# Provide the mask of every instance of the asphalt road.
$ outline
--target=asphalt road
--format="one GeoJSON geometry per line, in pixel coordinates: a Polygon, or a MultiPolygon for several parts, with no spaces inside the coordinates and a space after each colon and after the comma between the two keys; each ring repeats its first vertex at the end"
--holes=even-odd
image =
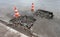
{"type": "MultiPolygon", "coordinates": [[[[38,17],[34,17],[38,20],[34,23],[34,26],[32,27],[32,31],[38,35],[40,37],[60,37],[60,29],[59,31],[60,27],[59,28],[60,24],[60,20],[55,17],[52,19],[47,19],[38,17]]],[[[31,35],[30,31],[25,31],[24,28],[18,25],[18,27],[8,26],[11,27],[16,30],[25,34],[26,35],[31,36],[31,35]]],[[[6,20],[5,19],[5,21],[6,21],[6,20]]],[[[5,22],[5,24],[6,24],[6,23],[5,22]]]]}
{"type": "MultiPolygon", "coordinates": [[[[43,19],[38,17],[34,17],[38,20],[34,23],[34,26],[32,27],[33,31],[39,35],[39,36],[44,37],[60,37],[60,7],[59,9],[60,5],[59,2],[60,4],[60,0],[35,0],[37,1],[33,0],[23,0],[25,1],[21,0],[6,0],[8,1],[4,0],[0,0],[0,19],[1,19],[7,22],[11,19],[13,14],[14,14],[13,7],[14,6],[16,5],[21,15],[25,14],[28,15],[32,15],[32,13],[30,11],[31,7],[31,3],[34,2],[35,6],[35,10],[38,9],[42,9],[47,10],[53,12],[55,16],[54,15],[54,19],[50,20],[43,18],[43,19]]],[[[0,30],[0,32],[1,32],[1,31],[0,30]]]]}
{"type": "Polygon", "coordinates": [[[0,37],[28,37],[28,36],[15,30],[1,23],[0,24],[0,37]]]}

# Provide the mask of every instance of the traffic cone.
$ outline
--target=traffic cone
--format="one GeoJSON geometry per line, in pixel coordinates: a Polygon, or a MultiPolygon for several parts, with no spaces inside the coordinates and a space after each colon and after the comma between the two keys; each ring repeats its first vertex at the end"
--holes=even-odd
{"type": "Polygon", "coordinates": [[[32,6],[31,11],[34,12],[34,3],[32,3],[32,6]]]}
{"type": "Polygon", "coordinates": [[[20,15],[16,7],[14,7],[14,12],[15,10],[14,17],[17,18],[20,16],[20,15]]]}

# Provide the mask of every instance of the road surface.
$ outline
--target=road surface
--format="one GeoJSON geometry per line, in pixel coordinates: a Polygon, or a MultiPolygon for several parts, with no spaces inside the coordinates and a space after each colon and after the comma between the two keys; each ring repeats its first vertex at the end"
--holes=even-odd
{"type": "MultiPolygon", "coordinates": [[[[35,0],[8,0],[6,1],[6,0],[0,0],[0,19],[4,20],[5,21],[8,22],[12,18],[12,16],[14,14],[14,10],[13,9],[14,6],[17,6],[18,9],[21,15],[26,14],[26,15],[32,15],[32,13],[30,12],[30,9],[31,9],[31,3],[34,2],[35,5],[35,11],[36,9],[44,9],[44,10],[47,10],[50,11],[54,13],[54,19],[51,20],[45,19],[44,18],[43,19],[38,17],[34,17],[37,18],[37,21],[34,23],[34,26],[32,28],[35,33],[37,33],[40,36],[42,37],[42,36],[45,37],[46,36],[46,37],[60,37],[60,8],[59,7],[60,7],[60,4],[59,3],[60,3],[60,0],[36,0],[36,1],[35,0]],[[44,36],[43,35],[44,35],[44,36]]],[[[3,27],[1,28],[2,29],[3,27]]],[[[1,31],[0,31],[1,32],[1,31]]],[[[4,31],[3,31],[4,32],[4,31]]],[[[3,35],[3,34],[2,35],[3,35]]]]}

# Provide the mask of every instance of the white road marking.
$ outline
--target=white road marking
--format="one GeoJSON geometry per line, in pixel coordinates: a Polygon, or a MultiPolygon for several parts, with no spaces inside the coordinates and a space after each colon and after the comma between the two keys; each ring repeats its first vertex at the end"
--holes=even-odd
{"type": "Polygon", "coordinates": [[[10,31],[21,35],[21,37],[30,37],[26,35],[13,29],[7,26],[5,27],[10,31]]]}

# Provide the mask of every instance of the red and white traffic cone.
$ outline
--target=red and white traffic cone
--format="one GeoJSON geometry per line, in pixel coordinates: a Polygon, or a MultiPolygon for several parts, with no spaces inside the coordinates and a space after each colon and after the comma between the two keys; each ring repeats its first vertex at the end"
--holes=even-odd
{"type": "Polygon", "coordinates": [[[17,18],[20,16],[20,15],[16,7],[14,7],[14,12],[15,10],[14,17],[17,18]]]}
{"type": "Polygon", "coordinates": [[[32,6],[31,11],[34,12],[34,3],[32,3],[32,6]]]}

